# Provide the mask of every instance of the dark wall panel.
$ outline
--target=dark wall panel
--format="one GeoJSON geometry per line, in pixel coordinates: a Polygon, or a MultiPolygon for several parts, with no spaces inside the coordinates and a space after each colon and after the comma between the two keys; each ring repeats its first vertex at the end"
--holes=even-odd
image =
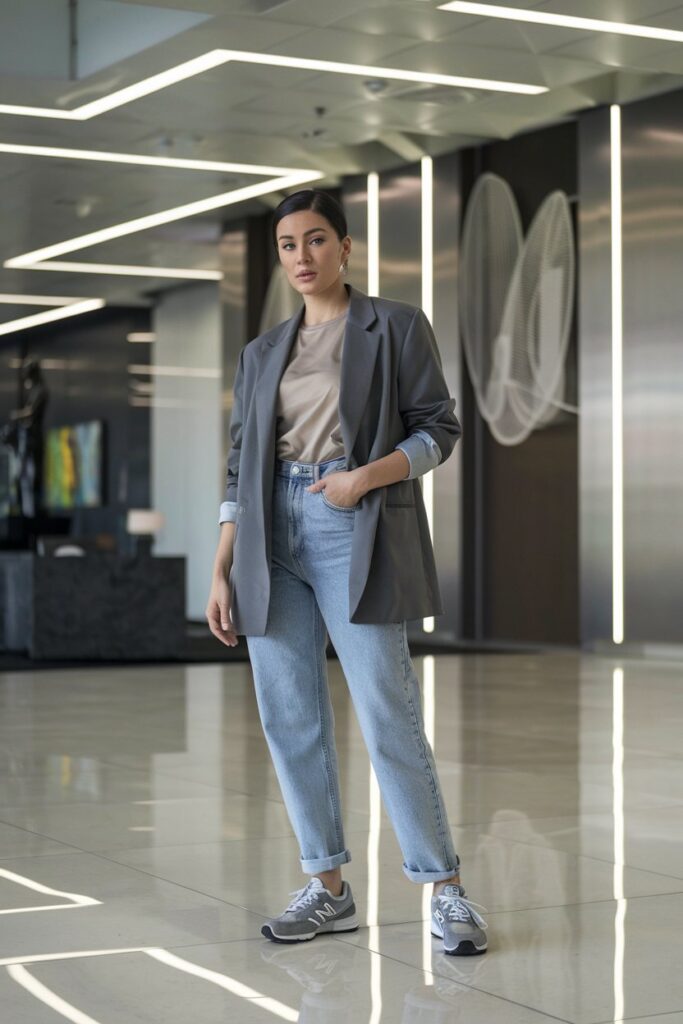
{"type": "MultiPolygon", "coordinates": [[[[511,447],[499,445],[479,416],[467,373],[464,368],[465,453],[465,531],[463,556],[465,567],[465,624],[467,636],[486,639],[578,644],[578,417],[565,412],[548,427],[534,432],[524,443],[511,447]]],[[[555,189],[563,189],[572,199],[577,193],[577,125],[571,123],[520,136],[514,139],[463,152],[463,200],[465,205],[477,176],[489,170],[509,182],[517,201],[525,233],[544,198],[555,189]]],[[[567,362],[567,401],[576,404],[576,320],[574,316],[567,362]]]]}

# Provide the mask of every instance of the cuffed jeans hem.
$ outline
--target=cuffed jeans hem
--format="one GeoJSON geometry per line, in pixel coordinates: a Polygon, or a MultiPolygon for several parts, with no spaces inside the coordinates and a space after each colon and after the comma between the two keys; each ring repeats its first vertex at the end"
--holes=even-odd
{"type": "Polygon", "coordinates": [[[459,873],[460,869],[460,864],[458,861],[452,870],[438,871],[416,871],[409,868],[404,864],[402,866],[405,874],[409,880],[419,883],[425,883],[442,881],[446,880],[459,873]]]}
{"type": "Polygon", "coordinates": [[[351,861],[351,854],[347,849],[340,853],[328,857],[308,860],[300,858],[301,867],[303,872],[314,874],[323,871],[331,870],[340,865],[351,861]]]}

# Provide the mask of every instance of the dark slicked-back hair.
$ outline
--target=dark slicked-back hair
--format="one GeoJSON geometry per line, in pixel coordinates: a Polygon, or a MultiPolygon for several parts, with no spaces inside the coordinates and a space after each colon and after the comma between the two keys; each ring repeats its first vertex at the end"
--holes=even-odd
{"type": "Polygon", "coordinates": [[[282,218],[292,213],[304,210],[311,210],[318,213],[328,221],[335,231],[340,241],[348,234],[346,218],[342,207],[338,201],[328,193],[319,189],[312,188],[300,190],[285,197],[274,210],[272,222],[272,236],[273,242],[277,249],[277,225],[282,218]]]}

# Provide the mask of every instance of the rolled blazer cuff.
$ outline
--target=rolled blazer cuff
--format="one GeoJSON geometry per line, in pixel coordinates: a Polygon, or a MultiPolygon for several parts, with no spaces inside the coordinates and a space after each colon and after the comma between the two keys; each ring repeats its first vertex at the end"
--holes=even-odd
{"type": "Polygon", "coordinates": [[[225,501],[220,504],[219,519],[219,525],[225,522],[235,522],[237,517],[237,501],[225,501]]]}
{"type": "Polygon", "coordinates": [[[419,429],[412,432],[410,436],[396,445],[395,449],[401,449],[408,459],[410,466],[409,474],[403,479],[414,479],[434,469],[441,461],[442,454],[438,445],[428,432],[419,429]]]}

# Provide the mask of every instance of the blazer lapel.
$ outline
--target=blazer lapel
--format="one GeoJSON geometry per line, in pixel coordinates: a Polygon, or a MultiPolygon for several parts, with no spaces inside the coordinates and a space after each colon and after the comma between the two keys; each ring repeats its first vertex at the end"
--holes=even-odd
{"type": "Polygon", "coordinates": [[[348,467],[353,470],[358,464],[353,455],[355,442],[366,406],[379,346],[379,334],[368,329],[376,322],[377,317],[371,297],[349,285],[350,303],[345,332],[340,371],[339,411],[340,417],[340,429],[344,443],[348,467]]]}
{"type": "MultiPolygon", "coordinates": [[[[379,335],[368,329],[377,319],[371,297],[350,285],[345,285],[351,295],[344,336],[340,372],[339,406],[340,427],[349,468],[355,468],[353,449],[367,401],[379,344],[379,335]]],[[[264,346],[261,356],[254,397],[258,430],[262,472],[269,474],[275,451],[276,405],[280,381],[287,366],[296,337],[305,312],[304,306],[282,326],[264,346]]]]}

